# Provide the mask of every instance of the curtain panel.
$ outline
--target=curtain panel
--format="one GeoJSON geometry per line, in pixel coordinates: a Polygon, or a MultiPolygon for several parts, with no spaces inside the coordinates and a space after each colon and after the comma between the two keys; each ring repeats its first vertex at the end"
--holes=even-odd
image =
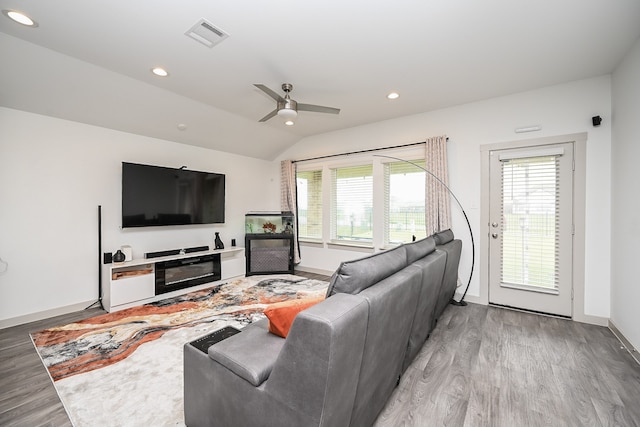
{"type": "Polygon", "coordinates": [[[296,164],[290,160],[281,161],[281,211],[289,211],[293,213],[294,222],[293,226],[294,232],[294,264],[299,264],[301,260],[298,239],[298,225],[297,198],[296,175],[296,164]]]}
{"type": "Polygon", "coordinates": [[[444,135],[429,138],[426,140],[425,149],[425,155],[426,169],[438,178],[438,179],[427,173],[425,179],[425,203],[426,207],[425,220],[427,235],[433,234],[451,228],[451,219],[450,196],[446,187],[448,187],[447,142],[447,137],[444,135]]]}

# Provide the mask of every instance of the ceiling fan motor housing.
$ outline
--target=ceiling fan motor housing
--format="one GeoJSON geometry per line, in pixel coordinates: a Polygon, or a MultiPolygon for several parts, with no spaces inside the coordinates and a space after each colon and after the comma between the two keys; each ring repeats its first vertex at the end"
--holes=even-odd
{"type": "Polygon", "coordinates": [[[287,109],[295,111],[297,111],[297,102],[294,100],[290,99],[287,94],[287,97],[277,102],[278,106],[277,105],[278,110],[287,109]]]}

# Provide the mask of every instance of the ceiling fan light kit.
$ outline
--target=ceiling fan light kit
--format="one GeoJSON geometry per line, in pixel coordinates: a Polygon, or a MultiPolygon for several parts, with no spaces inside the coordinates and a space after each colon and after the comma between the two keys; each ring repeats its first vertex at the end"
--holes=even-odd
{"type": "Polygon", "coordinates": [[[298,111],[307,111],[334,114],[339,114],[340,109],[310,104],[301,104],[290,98],[290,93],[293,89],[293,85],[289,83],[282,84],[282,89],[285,93],[284,97],[283,97],[263,84],[254,84],[254,86],[261,90],[275,100],[277,103],[276,109],[271,112],[258,121],[260,122],[264,122],[277,115],[285,120],[285,125],[294,125],[293,120],[297,117],[298,111]]]}

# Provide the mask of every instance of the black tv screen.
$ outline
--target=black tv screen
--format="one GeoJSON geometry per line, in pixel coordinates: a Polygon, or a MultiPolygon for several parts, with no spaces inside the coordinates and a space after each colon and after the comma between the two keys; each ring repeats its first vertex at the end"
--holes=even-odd
{"type": "Polygon", "coordinates": [[[220,174],[122,162],[122,228],[134,227],[224,223],[225,218],[225,174],[220,174]]]}

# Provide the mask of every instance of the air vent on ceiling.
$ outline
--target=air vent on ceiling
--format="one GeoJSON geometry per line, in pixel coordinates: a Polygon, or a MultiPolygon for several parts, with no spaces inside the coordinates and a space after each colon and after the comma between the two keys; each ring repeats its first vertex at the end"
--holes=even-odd
{"type": "Polygon", "coordinates": [[[188,30],[185,34],[186,35],[210,48],[227,38],[229,35],[209,22],[204,19],[200,19],[195,25],[188,30]]]}

